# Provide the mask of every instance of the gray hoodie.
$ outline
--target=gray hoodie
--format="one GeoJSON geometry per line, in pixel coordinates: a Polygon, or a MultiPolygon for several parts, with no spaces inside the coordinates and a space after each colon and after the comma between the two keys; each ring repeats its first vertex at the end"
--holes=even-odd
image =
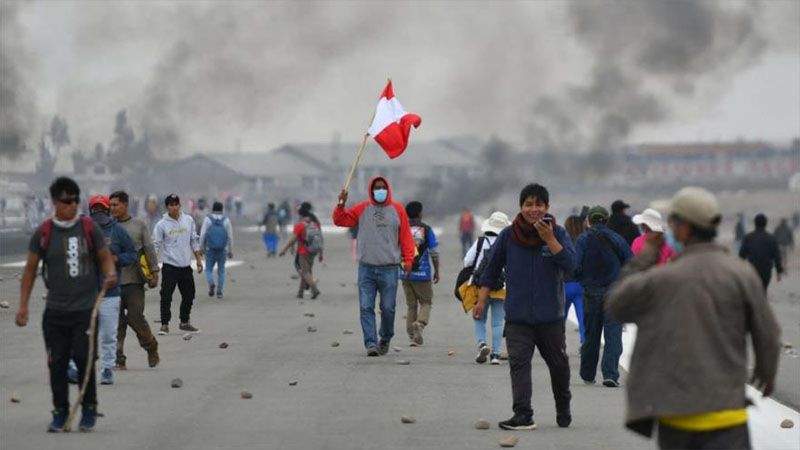
{"type": "Polygon", "coordinates": [[[153,242],[156,252],[160,254],[160,259],[164,264],[168,264],[176,267],[186,267],[190,266],[193,257],[193,253],[200,250],[199,239],[196,229],[195,222],[191,216],[181,212],[180,217],[176,220],[171,217],[167,214],[163,215],[161,220],[156,225],[153,232],[153,242]]]}

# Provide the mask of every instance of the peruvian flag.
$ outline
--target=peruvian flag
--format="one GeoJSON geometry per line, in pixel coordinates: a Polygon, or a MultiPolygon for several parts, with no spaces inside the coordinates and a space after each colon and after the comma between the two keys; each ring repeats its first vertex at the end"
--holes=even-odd
{"type": "Polygon", "coordinates": [[[382,94],[376,109],[373,121],[369,128],[368,132],[383,149],[392,160],[403,153],[407,146],[411,126],[418,127],[421,123],[421,117],[415,114],[406,113],[398,100],[394,95],[391,80],[389,80],[382,94]]]}

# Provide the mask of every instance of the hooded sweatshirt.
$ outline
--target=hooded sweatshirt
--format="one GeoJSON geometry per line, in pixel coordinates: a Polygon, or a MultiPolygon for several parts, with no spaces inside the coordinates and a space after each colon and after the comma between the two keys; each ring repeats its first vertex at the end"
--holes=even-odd
{"type": "Polygon", "coordinates": [[[369,200],[363,201],[348,209],[341,205],[337,205],[333,212],[333,221],[335,225],[343,227],[358,226],[358,235],[357,244],[360,263],[373,266],[385,266],[396,265],[402,262],[404,267],[411,267],[414,257],[415,245],[404,206],[393,200],[391,187],[386,179],[382,177],[376,177],[369,181],[369,200]],[[378,203],[373,196],[372,187],[377,180],[386,182],[388,193],[385,203],[378,203]]]}
{"type": "Polygon", "coordinates": [[[213,213],[205,217],[201,226],[200,237],[200,245],[204,250],[207,244],[206,240],[208,229],[212,224],[212,220],[222,220],[227,236],[226,252],[231,254],[233,247],[233,239],[232,226],[230,221],[227,217],[220,213],[213,213]]]}
{"type": "MultiPolygon", "coordinates": [[[[132,240],[123,226],[119,224],[107,214],[102,212],[91,213],[92,220],[100,227],[104,237],[105,243],[108,245],[112,255],[117,256],[117,260],[115,264],[117,280],[121,280],[121,268],[132,265],[136,260],[137,252],[132,240]]],[[[112,289],[108,289],[106,293],[106,297],[117,297],[121,296],[121,290],[119,282],[112,289]]]]}
{"type": "Polygon", "coordinates": [[[189,267],[191,264],[193,253],[200,250],[200,241],[196,229],[195,223],[191,216],[181,212],[177,220],[170,217],[167,213],[163,214],[162,219],[157,223],[153,232],[153,242],[157,253],[161,252],[161,260],[164,264],[168,264],[177,267],[189,267]]]}

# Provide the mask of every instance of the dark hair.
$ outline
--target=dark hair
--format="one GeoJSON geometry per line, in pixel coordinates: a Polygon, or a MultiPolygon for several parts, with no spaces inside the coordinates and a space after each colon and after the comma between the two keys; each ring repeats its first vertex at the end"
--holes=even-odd
{"type": "Polygon", "coordinates": [[[760,213],[755,216],[754,222],[756,228],[761,229],[765,228],[767,226],[767,222],[768,222],[767,218],[764,214],[760,213]]]}
{"type": "Polygon", "coordinates": [[[213,203],[212,210],[214,212],[222,212],[223,210],[223,206],[222,202],[216,201],[213,203]]]}
{"type": "Polygon", "coordinates": [[[421,202],[417,201],[411,201],[406,205],[405,209],[409,219],[418,219],[423,210],[423,206],[421,202]]]}
{"type": "Polygon", "coordinates": [[[716,238],[717,234],[717,228],[708,229],[704,228],[700,228],[690,224],[691,234],[693,236],[698,240],[704,242],[711,242],[716,238]]]}
{"type": "Polygon", "coordinates": [[[564,223],[564,227],[565,227],[573,242],[585,231],[585,223],[581,216],[573,215],[568,217],[564,223]]]}
{"type": "Polygon", "coordinates": [[[312,205],[308,202],[302,202],[298,210],[298,214],[302,217],[308,218],[314,222],[318,224],[320,223],[318,219],[312,212],[312,205]]]}
{"type": "Polygon", "coordinates": [[[77,183],[72,179],[68,177],[57,177],[52,183],[49,188],[51,198],[55,200],[63,194],[80,196],[80,189],[77,183]]]}
{"type": "Polygon", "coordinates": [[[276,206],[274,203],[268,203],[268,209],[275,209],[275,205],[276,206]]]}
{"type": "Polygon", "coordinates": [[[121,190],[113,192],[109,197],[109,200],[114,198],[118,199],[121,203],[128,204],[129,202],[129,198],[128,194],[124,191],[122,190],[121,190]]]}
{"type": "Polygon", "coordinates": [[[519,202],[520,208],[528,198],[532,197],[542,202],[549,207],[549,193],[547,189],[543,186],[537,183],[532,183],[525,186],[520,193],[519,202]]]}

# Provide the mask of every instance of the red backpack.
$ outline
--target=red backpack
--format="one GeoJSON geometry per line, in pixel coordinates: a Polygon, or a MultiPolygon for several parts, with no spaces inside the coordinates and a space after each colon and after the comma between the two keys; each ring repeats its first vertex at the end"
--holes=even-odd
{"type": "MultiPolygon", "coordinates": [[[[41,273],[46,287],[48,286],[45,267],[47,262],[45,258],[52,235],[52,230],[54,225],[52,217],[42,223],[39,228],[40,237],[39,242],[39,255],[42,261],[42,266],[41,273]]],[[[84,238],[87,244],[87,248],[90,255],[94,250],[94,243],[92,233],[94,222],[90,217],[84,216],[80,217],[81,226],[84,238]]]]}

